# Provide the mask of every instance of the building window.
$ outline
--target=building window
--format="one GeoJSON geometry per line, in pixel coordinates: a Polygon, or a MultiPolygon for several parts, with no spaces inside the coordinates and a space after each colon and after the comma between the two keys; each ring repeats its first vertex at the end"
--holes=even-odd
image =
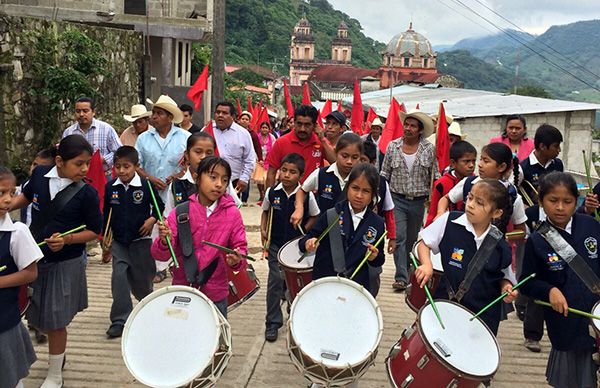
{"type": "Polygon", "coordinates": [[[423,66],[424,68],[428,68],[429,64],[429,62],[428,58],[424,58],[423,61],[423,66]]]}
{"type": "Polygon", "coordinates": [[[310,48],[308,47],[307,46],[304,50],[304,59],[309,60],[310,58],[310,48]]]}
{"type": "Polygon", "coordinates": [[[175,72],[174,86],[191,86],[191,61],[192,57],[191,48],[191,42],[184,40],[177,40],[175,46],[175,62],[174,66],[175,72]]]}
{"type": "Polygon", "coordinates": [[[146,15],[146,0],[126,0],[128,1],[124,1],[124,13],[126,14],[139,15],[146,15]]]}
{"type": "Polygon", "coordinates": [[[403,66],[405,67],[409,67],[410,65],[410,58],[406,57],[404,58],[403,59],[403,66]]]}
{"type": "Polygon", "coordinates": [[[342,61],[346,62],[347,61],[348,51],[349,50],[343,50],[342,53],[342,61]]]}

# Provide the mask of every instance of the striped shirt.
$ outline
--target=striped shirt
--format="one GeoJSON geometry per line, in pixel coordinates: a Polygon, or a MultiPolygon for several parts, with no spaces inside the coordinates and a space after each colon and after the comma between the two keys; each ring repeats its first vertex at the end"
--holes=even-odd
{"type": "Polygon", "coordinates": [[[104,161],[104,170],[106,171],[112,169],[113,163],[114,153],[122,144],[117,133],[111,125],[100,120],[93,119],[90,127],[85,133],[81,128],[78,122],[65,129],[62,138],[74,134],[78,134],[84,137],[91,144],[94,149],[99,151],[104,161]]]}

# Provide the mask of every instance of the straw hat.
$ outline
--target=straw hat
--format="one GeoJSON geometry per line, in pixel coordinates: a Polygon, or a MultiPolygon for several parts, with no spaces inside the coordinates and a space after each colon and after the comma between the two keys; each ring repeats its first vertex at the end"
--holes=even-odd
{"type": "Polygon", "coordinates": [[[414,109],[406,113],[402,111],[399,112],[399,117],[403,124],[406,118],[413,118],[419,121],[423,124],[423,130],[421,134],[425,139],[434,133],[434,126],[431,117],[426,114],[418,109],[414,109]]]}
{"type": "MultiPolygon", "coordinates": [[[[447,114],[445,115],[447,124],[450,125],[454,120],[452,116],[447,114]]],[[[437,114],[439,113],[436,113],[429,116],[435,121],[437,121],[439,115],[437,114]]]]}
{"type": "Polygon", "coordinates": [[[448,128],[448,131],[450,135],[454,135],[460,137],[461,140],[465,140],[467,136],[465,136],[467,135],[462,133],[460,125],[458,122],[452,122],[448,128]]]}
{"type": "Polygon", "coordinates": [[[247,115],[250,119],[251,121],[253,117],[253,115],[249,111],[245,110],[241,112],[239,116],[240,117],[244,115],[247,115]]]}
{"type": "Polygon", "coordinates": [[[384,125],[380,119],[379,117],[376,117],[371,124],[371,127],[377,126],[383,128],[384,126],[384,125]]]}
{"type": "Polygon", "coordinates": [[[131,107],[131,115],[123,115],[124,119],[129,122],[133,122],[141,118],[150,117],[152,113],[151,111],[147,111],[146,107],[144,105],[140,104],[136,104],[131,107]]]}
{"type": "Polygon", "coordinates": [[[148,99],[146,100],[155,107],[162,109],[172,114],[173,118],[172,122],[176,124],[180,124],[183,119],[183,115],[176,102],[170,97],[166,95],[161,95],[155,103],[148,99]]]}

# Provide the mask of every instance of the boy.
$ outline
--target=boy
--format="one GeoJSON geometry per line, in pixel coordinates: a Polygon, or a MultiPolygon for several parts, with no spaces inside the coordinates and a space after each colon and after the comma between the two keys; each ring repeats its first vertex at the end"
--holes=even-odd
{"type": "MultiPolygon", "coordinates": [[[[51,150],[47,149],[48,150],[43,150],[37,153],[33,161],[30,166],[29,175],[30,177],[35,167],[41,165],[48,166],[54,164],[54,157],[51,150]]],[[[20,221],[30,227],[31,219],[31,210],[32,204],[20,209],[20,221]]],[[[19,192],[22,192],[23,188],[30,182],[28,180],[22,184],[19,189],[19,192]]]]}
{"type": "Polygon", "coordinates": [[[562,135],[558,129],[553,126],[546,124],[542,124],[536,131],[534,138],[535,149],[529,156],[520,163],[525,178],[521,184],[521,190],[524,191],[531,200],[530,205],[538,204],[537,190],[539,186],[539,182],[542,176],[550,172],[555,171],[564,172],[564,167],[562,161],[557,157],[561,150],[560,145],[563,140],[562,135]]]}
{"type": "MultiPolygon", "coordinates": [[[[477,151],[474,146],[467,142],[462,140],[458,140],[451,145],[450,150],[450,171],[445,174],[434,182],[433,188],[430,200],[429,210],[427,216],[425,227],[432,223],[437,214],[438,203],[440,199],[445,195],[459,182],[465,177],[472,175],[475,168],[477,156],[477,151]]],[[[458,209],[462,208],[462,203],[458,203],[456,207],[458,209]]]]}
{"type": "MultiPolygon", "coordinates": [[[[262,206],[263,212],[261,218],[261,234],[264,245],[268,239],[270,242],[268,260],[269,269],[267,295],[267,307],[265,339],[270,342],[276,341],[278,334],[278,330],[283,324],[283,318],[280,303],[284,290],[284,283],[278,263],[277,254],[280,248],[289,241],[301,235],[300,231],[294,228],[290,222],[290,218],[295,209],[296,192],[301,188],[299,182],[304,172],[305,166],[304,160],[298,153],[290,153],[283,158],[279,173],[279,184],[267,189],[262,206]],[[268,226],[269,218],[269,211],[272,211],[272,223],[268,226]],[[268,232],[270,228],[270,237],[268,232]]],[[[319,214],[319,208],[313,193],[309,192],[304,203],[304,232],[310,228],[319,214]]]]}
{"type": "Polygon", "coordinates": [[[155,263],[150,253],[152,241],[150,237],[153,227],[164,207],[159,195],[155,195],[160,209],[154,208],[147,180],[139,176],[136,171],[139,166],[139,158],[137,150],[130,146],[122,146],[115,151],[114,158],[114,165],[117,177],[106,184],[104,199],[104,231],[112,229],[113,240],[110,250],[113,255],[111,284],[113,300],[110,315],[111,325],[106,333],[109,338],[116,338],[121,336],[126,321],[132,310],[132,305],[130,293],[139,301],[153,291],[153,280],[156,270],[155,263]]]}

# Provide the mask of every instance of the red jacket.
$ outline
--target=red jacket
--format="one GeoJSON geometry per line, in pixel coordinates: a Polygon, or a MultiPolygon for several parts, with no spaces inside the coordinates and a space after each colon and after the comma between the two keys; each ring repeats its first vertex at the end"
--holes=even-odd
{"type": "MultiPolygon", "coordinates": [[[[426,220],[425,227],[432,223],[437,214],[438,204],[439,200],[451,190],[460,180],[450,172],[448,172],[434,182],[433,188],[430,200],[430,205],[426,220]]],[[[458,209],[462,208],[462,201],[454,205],[458,209]]],[[[448,209],[451,210],[456,210],[454,209],[448,209]]]]}

